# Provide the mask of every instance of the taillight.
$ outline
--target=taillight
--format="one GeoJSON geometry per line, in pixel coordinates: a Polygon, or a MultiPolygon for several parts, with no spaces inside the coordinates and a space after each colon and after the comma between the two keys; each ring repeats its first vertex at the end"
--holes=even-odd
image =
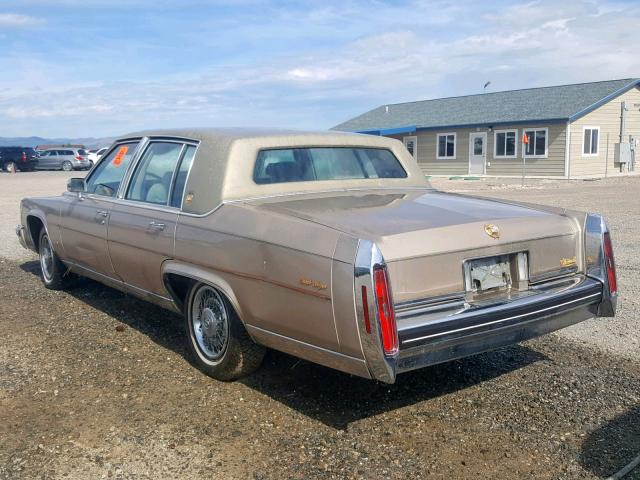
{"type": "Polygon", "coordinates": [[[610,234],[609,232],[604,232],[604,258],[608,282],[609,290],[611,294],[617,293],[617,282],[613,249],[610,234]]]}
{"type": "Polygon", "coordinates": [[[371,332],[371,328],[369,310],[367,295],[367,291],[366,286],[363,285],[361,288],[362,299],[363,311],[364,322],[366,331],[369,335],[371,332]]]}
{"type": "Polygon", "coordinates": [[[22,152],[22,161],[25,162],[27,161],[27,156],[25,152],[22,152]]]}
{"type": "Polygon", "coordinates": [[[374,268],[374,286],[378,316],[379,320],[382,339],[384,353],[387,355],[392,355],[398,352],[398,340],[393,303],[386,267],[377,264],[374,268]]]}
{"type": "Polygon", "coordinates": [[[75,157],[78,161],[82,161],[84,159],[79,155],[75,157]]]}

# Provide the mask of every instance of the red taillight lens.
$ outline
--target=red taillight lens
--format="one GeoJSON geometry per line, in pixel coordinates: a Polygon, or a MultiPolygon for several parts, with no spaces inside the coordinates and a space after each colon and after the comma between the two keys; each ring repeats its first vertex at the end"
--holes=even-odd
{"type": "Polygon", "coordinates": [[[23,162],[27,161],[27,156],[25,152],[22,152],[22,160],[23,162]]]}
{"type": "Polygon", "coordinates": [[[369,310],[367,295],[367,291],[366,286],[363,285],[361,288],[362,299],[363,313],[365,328],[367,333],[370,334],[371,332],[371,328],[369,310]]]}
{"type": "Polygon", "coordinates": [[[385,267],[377,265],[374,269],[374,284],[377,308],[380,325],[384,354],[388,355],[392,355],[398,352],[398,340],[394,309],[387,272],[385,267]]]}
{"type": "Polygon", "coordinates": [[[604,258],[606,269],[610,293],[617,293],[617,282],[613,249],[611,240],[609,232],[604,232],[604,258]]]}
{"type": "Polygon", "coordinates": [[[82,157],[78,155],[79,156],[74,157],[79,161],[82,161],[83,159],[82,157]]]}

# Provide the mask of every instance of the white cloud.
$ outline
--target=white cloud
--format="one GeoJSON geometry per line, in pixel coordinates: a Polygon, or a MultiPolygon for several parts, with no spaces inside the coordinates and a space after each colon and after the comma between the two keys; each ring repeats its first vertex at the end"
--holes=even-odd
{"type": "Polygon", "coordinates": [[[16,28],[29,27],[41,25],[45,23],[44,19],[39,18],[27,15],[12,13],[0,13],[0,28],[16,28]]]}
{"type": "MultiPolygon", "coordinates": [[[[13,129],[12,133],[59,135],[103,135],[151,127],[201,125],[261,125],[306,128],[326,128],[379,104],[480,92],[488,79],[495,90],[639,76],[640,62],[634,41],[640,16],[638,5],[584,0],[542,0],[497,7],[460,2],[451,8],[441,2],[414,0],[412,6],[393,7],[386,3],[352,0],[343,3],[344,8],[323,7],[301,13],[286,11],[281,19],[265,26],[271,36],[279,33],[292,43],[288,56],[270,54],[268,46],[253,58],[234,57],[235,64],[221,62],[199,71],[184,70],[179,76],[150,75],[153,81],[131,80],[123,68],[123,81],[78,82],[77,78],[85,79],[90,71],[83,69],[80,76],[71,68],[67,77],[51,77],[55,62],[44,59],[9,58],[0,68],[12,67],[20,81],[0,80],[0,122],[13,129]],[[327,44],[318,39],[318,44],[298,50],[296,43],[301,25],[317,28],[323,35],[339,29],[327,44]],[[356,34],[342,37],[351,28],[356,34]]],[[[240,34],[265,33],[248,22],[240,34]]]]}

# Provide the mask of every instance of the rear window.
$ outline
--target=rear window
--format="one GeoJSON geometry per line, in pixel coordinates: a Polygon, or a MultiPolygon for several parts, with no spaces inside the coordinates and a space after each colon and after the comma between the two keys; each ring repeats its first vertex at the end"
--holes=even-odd
{"type": "Polygon", "coordinates": [[[407,174],[398,160],[389,150],[372,148],[326,147],[310,147],[306,148],[263,150],[259,152],[254,169],[254,181],[258,184],[269,184],[291,182],[333,180],[364,179],[393,178],[406,178],[407,174]]]}
{"type": "Polygon", "coordinates": [[[78,152],[79,155],[84,156],[88,155],[87,151],[83,149],[79,149],[78,152]]]}

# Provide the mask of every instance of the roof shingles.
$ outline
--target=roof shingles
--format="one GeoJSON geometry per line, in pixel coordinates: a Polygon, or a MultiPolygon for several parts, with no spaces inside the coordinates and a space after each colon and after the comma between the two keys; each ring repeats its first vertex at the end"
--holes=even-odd
{"type": "Polygon", "coordinates": [[[418,128],[429,128],[477,125],[504,124],[514,122],[537,122],[553,120],[568,120],[613,95],[621,93],[640,84],[640,79],[623,79],[617,80],[516,90],[386,105],[379,107],[336,126],[331,130],[366,132],[411,126],[418,128]]]}

